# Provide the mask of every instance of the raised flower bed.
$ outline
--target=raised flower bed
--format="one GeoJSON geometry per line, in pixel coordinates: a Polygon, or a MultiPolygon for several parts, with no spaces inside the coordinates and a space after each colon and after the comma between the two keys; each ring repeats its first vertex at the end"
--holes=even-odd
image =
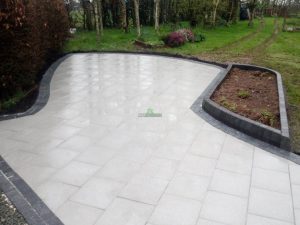
{"type": "Polygon", "coordinates": [[[216,79],[203,100],[203,108],[206,112],[227,125],[256,138],[286,150],[290,150],[290,142],[286,109],[281,76],[278,72],[266,68],[249,65],[230,64],[223,74],[216,79]]]}

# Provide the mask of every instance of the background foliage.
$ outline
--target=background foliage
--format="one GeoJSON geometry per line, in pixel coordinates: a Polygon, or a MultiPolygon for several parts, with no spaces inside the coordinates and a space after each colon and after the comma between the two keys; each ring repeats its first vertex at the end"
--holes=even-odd
{"type": "Polygon", "coordinates": [[[1,0],[0,5],[0,88],[0,110],[6,100],[16,97],[20,98],[33,87],[37,80],[37,75],[45,65],[48,60],[61,50],[62,45],[68,34],[68,19],[63,0],[1,0]]]}

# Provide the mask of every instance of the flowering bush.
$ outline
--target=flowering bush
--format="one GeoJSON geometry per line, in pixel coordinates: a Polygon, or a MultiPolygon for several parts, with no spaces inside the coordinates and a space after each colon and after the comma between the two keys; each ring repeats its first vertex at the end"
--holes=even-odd
{"type": "Polygon", "coordinates": [[[180,30],[173,32],[166,36],[162,38],[162,39],[167,46],[173,47],[177,47],[182,45],[186,42],[194,42],[195,40],[195,36],[191,30],[187,29],[180,29],[180,30]]]}
{"type": "Polygon", "coordinates": [[[182,33],[178,32],[173,32],[171,33],[165,37],[163,39],[164,43],[168,46],[172,47],[176,47],[180,46],[184,44],[186,40],[185,36],[182,33]]]}
{"type": "Polygon", "coordinates": [[[194,42],[195,38],[195,36],[191,30],[189,29],[181,29],[176,32],[178,32],[184,35],[184,36],[186,40],[186,41],[190,42],[194,42]]]}

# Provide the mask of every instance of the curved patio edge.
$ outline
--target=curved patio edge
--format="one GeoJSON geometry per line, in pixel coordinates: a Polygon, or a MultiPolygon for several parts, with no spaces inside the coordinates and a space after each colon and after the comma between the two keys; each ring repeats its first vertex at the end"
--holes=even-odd
{"type": "MultiPolygon", "coordinates": [[[[74,54],[96,53],[99,54],[133,54],[140,55],[159,56],[187,60],[200,63],[208,64],[223,69],[220,73],[195,102],[191,107],[193,111],[212,125],[238,138],[259,146],[264,149],[272,153],[288,159],[300,165],[300,156],[294,153],[282,149],[290,149],[288,129],[288,122],[286,114],[284,95],[281,78],[281,75],[277,72],[266,68],[242,64],[233,64],[245,67],[254,67],[264,69],[276,73],[278,85],[280,86],[279,93],[281,101],[281,122],[285,131],[282,136],[282,148],[277,147],[256,137],[254,138],[250,135],[240,132],[240,130],[231,127],[218,120],[212,115],[202,109],[203,104],[209,95],[224,78],[228,72],[232,65],[232,64],[227,65],[227,64],[213,62],[199,59],[195,57],[182,55],[149,51],[145,52],[135,51],[74,51],[66,54],[52,64],[43,76],[40,85],[37,99],[33,106],[28,110],[21,113],[5,115],[0,116],[0,121],[22,117],[35,114],[43,108],[47,104],[50,94],[50,84],[55,71],[63,61],[74,54]]],[[[245,118],[243,119],[247,120],[249,119],[245,118]]],[[[273,133],[279,133],[277,131],[273,133]]]]}
{"type": "Polygon", "coordinates": [[[0,121],[18,118],[21,117],[32,115],[38,112],[47,104],[50,94],[50,84],[55,71],[64,60],[70,56],[69,54],[63,56],[57,60],[52,64],[49,67],[44,74],[43,73],[42,79],[39,85],[38,94],[37,98],[35,102],[28,110],[24,112],[11,114],[1,115],[0,117],[0,121]]]}
{"type": "Polygon", "coordinates": [[[154,52],[148,51],[150,52],[128,51],[74,51],[65,54],[55,61],[55,62],[51,64],[44,74],[42,75],[42,79],[39,85],[38,96],[35,102],[27,111],[19,113],[0,115],[0,121],[13,119],[27,116],[32,115],[38,112],[43,108],[44,108],[48,101],[50,94],[50,84],[55,71],[63,61],[74,54],[96,53],[99,54],[136,54],[141,55],[160,56],[187,60],[201,63],[210,64],[218,67],[225,68],[227,67],[227,64],[224,64],[210,61],[202,60],[198,58],[191,56],[186,56],[178,54],[162,53],[158,52],[154,52]]]}

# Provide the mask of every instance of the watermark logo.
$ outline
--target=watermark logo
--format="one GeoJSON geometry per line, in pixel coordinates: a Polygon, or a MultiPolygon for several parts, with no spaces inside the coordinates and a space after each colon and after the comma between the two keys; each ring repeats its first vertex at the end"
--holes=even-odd
{"type": "Polygon", "coordinates": [[[139,112],[138,117],[162,117],[162,114],[160,113],[155,113],[153,109],[152,108],[148,108],[146,112],[147,113],[140,113],[139,112]]]}

